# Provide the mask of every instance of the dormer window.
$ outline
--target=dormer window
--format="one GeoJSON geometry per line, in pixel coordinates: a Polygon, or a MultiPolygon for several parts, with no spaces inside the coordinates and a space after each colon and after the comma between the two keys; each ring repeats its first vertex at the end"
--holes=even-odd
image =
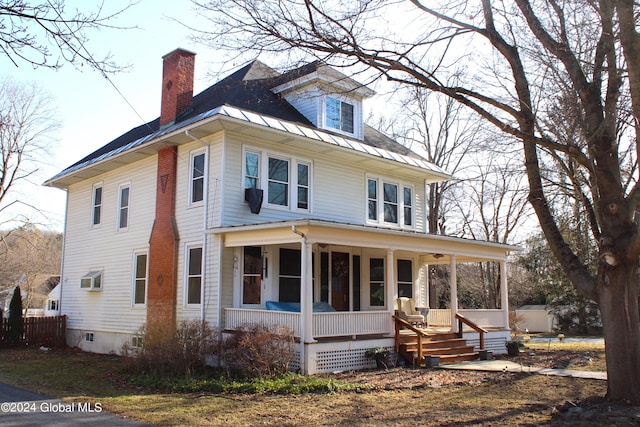
{"type": "Polygon", "coordinates": [[[326,96],[325,123],[326,127],[339,130],[350,134],[354,134],[354,105],[337,99],[332,97],[326,96]]]}

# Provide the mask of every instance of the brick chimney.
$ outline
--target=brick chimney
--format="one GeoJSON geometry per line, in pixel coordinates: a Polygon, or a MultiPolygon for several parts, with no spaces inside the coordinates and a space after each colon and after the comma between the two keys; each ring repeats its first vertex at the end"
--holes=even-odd
{"type": "Polygon", "coordinates": [[[163,67],[162,90],[160,123],[160,127],[172,124],[175,122],[177,116],[186,110],[191,103],[193,96],[195,53],[179,48],[163,56],[163,67]]]}
{"type": "MultiPolygon", "coordinates": [[[[175,215],[177,171],[177,147],[169,146],[158,152],[155,218],[149,242],[149,274],[147,297],[147,337],[154,341],[172,337],[176,327],[177,288],[177,267],[179,236],[175,215]]],[[[177,116],[188,108],[192,102],[195,54],[182,49],[177,49],[163,57],[163,73],[160,127],[174,123],[177,116]]]]}

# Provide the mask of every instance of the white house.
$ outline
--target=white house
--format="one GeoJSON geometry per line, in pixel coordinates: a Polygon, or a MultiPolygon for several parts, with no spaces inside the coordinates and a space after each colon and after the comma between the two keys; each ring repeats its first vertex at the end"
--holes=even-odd
{"type": "Polygon", "coordinates": [[[60,315],[60,310],[59,308],[61,296],[61,286],[58,284],[48,293],[44,309],[44,316],[56,316],[60,315]]]}
{"type": "MultiPolygon", "coordinates": [[[[170,328],[183,319],[203,319],[215,328],[232,329],[249,322],[290,325],[299,341],[298,355],[301,371],[309,373],[367,366],[363,351],[374,346],[394,347],[394,301],[398,295],[410,296],[426,307],[429,264],[450,265],[451,301],[456,301],[456,265],[461,262],[496,261],[504,271],[506,257],[513,246],[426,234],[425,211],[426,184],[451,178],[445,171],[363,123],[363,102],[374,92],[341,73],[316,61],[281,75],[257,60],[193,97],[194,54],[178,48],[164,57],[160,118],[129,131],[45,182],[68,193],[60,307],[61,313],[68,316],[68,343],[92,352],[118,352],[144,323],[149,328],[170,328]]],[[[464,312],[465,316],[489,330],[485,344],[502,350],[509,334],[506,274],[502,274],[502,309],[464,312]]],[[[457,302],[448,310],[431,310],[429,317],[456,331],[457,302]]]]}

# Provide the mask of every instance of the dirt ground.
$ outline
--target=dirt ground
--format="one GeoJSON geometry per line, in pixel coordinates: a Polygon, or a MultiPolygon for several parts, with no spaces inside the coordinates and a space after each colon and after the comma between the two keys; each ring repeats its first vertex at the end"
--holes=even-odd
{"type": "MultiPolygon", "coordinates": [[[[345,372],[330,374],[336,379],[346,382],[367,384],[379,389],[389,389],[439,387],[451,385],[473,385],[488,381],[497,382],[509,380],[509,376],[499,372],[481,372],[435,369],[392,368],[388,370],[380,370],[345,372]]],[[[550,351],[538,350],[534,351],[525,349],[518,356],[496,355],[494,359],[503,359],[526,366],[531,366],[547,368],[572,369],[579,369],[590,364],[593,358],[598,357],[593,353],[586,351],[554,350],[550,351]]]]}
{"type": "MultiPolygon", "coordinates": [[[[477,385],[483,383],[497,383],[513,381],[513,376],[520,373],[499,372],[482,372],[463,370],[433,369],[397,367],[386,370],[378,370],[336,373],[330,376],[346,382],[367,384],[377,389],[385,390],[412,389],[477,385]]],[[[630,406],[624,402],[610,402],[603,396],[593,396],[583,401],[558,402],[558,406],[552,409],[557,424],[566,425],[640,425],[640,407],[630,406]]],[[[555,350],[551,351],[525,349],[517,356],[498,355],[493,358],[506,360],[526,366],[565,369],[578,369],[589,366],[598,355],[588,351],[555,350]]]]}

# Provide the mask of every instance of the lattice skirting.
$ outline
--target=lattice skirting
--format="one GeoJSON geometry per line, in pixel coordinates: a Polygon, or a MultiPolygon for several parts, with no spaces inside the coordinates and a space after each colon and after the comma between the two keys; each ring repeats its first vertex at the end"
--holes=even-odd
{"type": "MultiPolygon", "coordinates": [[[[372,368],[376,367],[375,361],[365,356],[366,348],[358,349],[331,350],[323,351],[316,352],[316,372],[330,372],[350,370],[356,370],[372,368]]],[[[386,348],[391,352],[390,358],[395,361],[395,348],[391,346],[386,348]]]]}
{"type": "MultiPolygon", "coordinates": [[[[492,337],[490,338],[485,338],[485,349],[491,351],[495,354],[502,354],[506,353],[505,338],[503,337],[492,337]]],[[[468,339],[467,342],[469,345],[473,345],[475,350],[479,350],[479,339],[468,339]]]]}

